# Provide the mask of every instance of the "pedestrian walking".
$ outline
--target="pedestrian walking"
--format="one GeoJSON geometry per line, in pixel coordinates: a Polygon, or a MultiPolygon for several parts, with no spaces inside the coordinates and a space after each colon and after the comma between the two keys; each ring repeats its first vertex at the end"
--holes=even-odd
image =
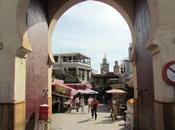
{"type": "Polygon", "coordinates": [[[79,111],[80,103],[79,97],[77,97],[75,98],[75,102],[77,113],[79,111]]]}
{"type": "Polygon", "coordinates": [[[96,98],[97,97],[94,97],[91,103],[91,112],[92,120],[95,114],[95,121],[97,118],[97,110],[99,102],[98,101],[96,98]]]}
{"type": "Polygon", "coordinates": [[[89,112],[91,107],[91,103],[93,99],[91,96],[88,98],[88,114],[89,112]]]}
{"type": "Polygon", "coordinates": [[[81,113],[84,113],[84,107],[85,105],[84,96],[81,95],[80,97],[80,101],[81,113]]]}

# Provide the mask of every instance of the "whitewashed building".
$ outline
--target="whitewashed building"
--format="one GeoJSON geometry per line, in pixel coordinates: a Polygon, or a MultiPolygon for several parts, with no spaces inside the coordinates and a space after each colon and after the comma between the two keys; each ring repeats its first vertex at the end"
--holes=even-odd
{"type": "Polygon", "coordinates": [[[65,80],[65,82],[79,82],[83,83],[84,82],[88,82],[90,80],[91,74],[91,58],[88,57],[83,54],[79,53],[66,53],[62,54],[55,54],[54,57],[56,63],[53,66],[54,77],[65,80]]]}

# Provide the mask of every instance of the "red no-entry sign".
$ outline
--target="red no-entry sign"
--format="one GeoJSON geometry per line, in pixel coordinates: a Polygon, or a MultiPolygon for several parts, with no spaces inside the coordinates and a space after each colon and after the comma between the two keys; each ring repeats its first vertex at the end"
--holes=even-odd
{"type": "Polygon", "coordinates": [[[170,85],[175,86],[175,61],[171,61],[169,62],[163,66],[162,73],[163,78],[166,82],[167,83],[170,85]]]}

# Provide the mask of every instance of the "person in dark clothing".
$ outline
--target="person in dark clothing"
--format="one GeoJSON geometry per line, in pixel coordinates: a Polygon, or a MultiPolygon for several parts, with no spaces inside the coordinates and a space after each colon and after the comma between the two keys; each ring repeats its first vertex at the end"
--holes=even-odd
{"type": "Polygon", "coordinates": [[[92,118],[93,118],[95,114],[95,121],[97,118],[97,112],[98,104],[99,104],[98,100],[94,97],[92,101],[91,102],[91,114],[92,118]]]}

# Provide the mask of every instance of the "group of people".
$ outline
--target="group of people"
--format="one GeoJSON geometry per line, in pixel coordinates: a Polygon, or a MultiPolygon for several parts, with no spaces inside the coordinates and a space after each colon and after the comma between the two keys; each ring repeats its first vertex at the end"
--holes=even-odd
{"type": "MultiPolygon", "coordinates": [[[[88,114],[91,110],[91,115],[93,119],[95,116],[95,121],[97,118],[97,110],[99,102],[98,101],[95,96],[93,97],[90,96],[88,99],[88,114]]],[[[72,108],[75,108],[78,113],[79,111],[79,107],[81,109],[81,113],[84,113],[85,101],[85,100],[83,95],[78,95],[80,96],[76,96],[73,100],[72,104],[72,108]]]]}

